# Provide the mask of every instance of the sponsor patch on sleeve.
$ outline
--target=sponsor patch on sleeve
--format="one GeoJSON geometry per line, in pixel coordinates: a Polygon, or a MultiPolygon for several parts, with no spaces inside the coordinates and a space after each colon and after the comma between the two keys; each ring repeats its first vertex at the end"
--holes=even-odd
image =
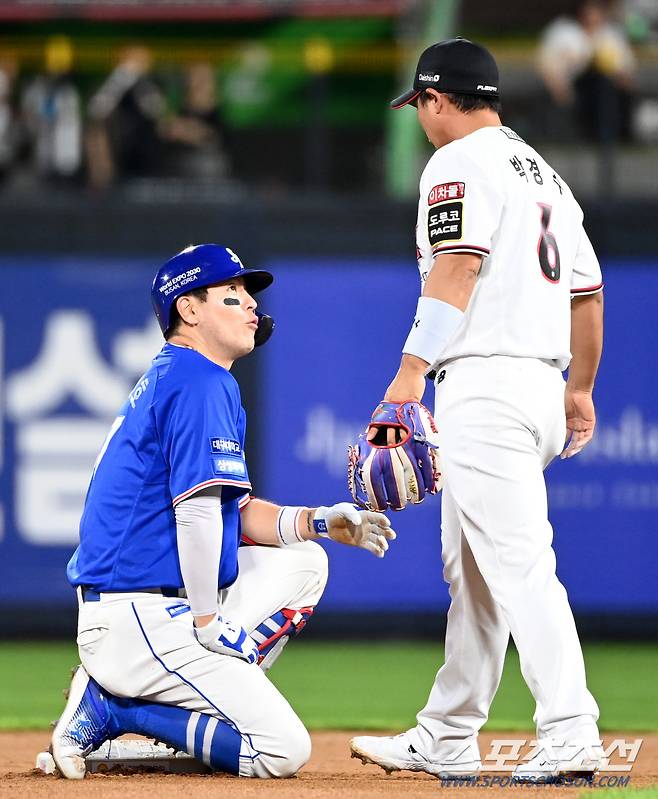
{"type": "Polygon", "coordinates": [[[463,199],[465,192],[465,186],[464,182],[451,182],[435,185],[430,191],[428,195],[428,205],[432,205],[449,200],[454,200],[463,199]]]}
{"type": "Polygon", "coordinates": [[[224,476],[244,478],[246,475],[246,467],[244,462],[240,459],[228,457],[213,457],[211,460],[214,473],[219,476],[224,476]]]}
{"type": "Polygon", "coordinates": [[[242,457],[242,449],[240,444],[237,440],[229,438],[213,438],[215,437],[209,439],[211,453],[221,455],[229,455],[242,457]]]}
{"type": "Polygon", "coordinates": [[[429,209],[428,214],[428,234],[429,242],[432,247],[446,241],[456,241],[462,239],[463,207],[463,202],[459,201],[455,202],[445,202],[429,209]]]}

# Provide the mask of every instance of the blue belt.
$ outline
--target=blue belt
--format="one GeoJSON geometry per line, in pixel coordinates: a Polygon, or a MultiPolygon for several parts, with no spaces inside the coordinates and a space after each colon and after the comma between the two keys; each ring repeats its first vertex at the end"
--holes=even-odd
{"type": "MultiPolygon", "coordinates": [[[[181,589],[177,588],[162,587],[158,588],[138,589],[129,592],[158,594],[167,597],[172,597],[179,598],[181,595],[181,589]]],[[[85,586],[81,586],[81,596],[83,602],[95,602],[100,601],[101,593],[90,587],[85,586]]],[[[128,593],[126,592],[110,591],[105,593],[128,593]]]]}

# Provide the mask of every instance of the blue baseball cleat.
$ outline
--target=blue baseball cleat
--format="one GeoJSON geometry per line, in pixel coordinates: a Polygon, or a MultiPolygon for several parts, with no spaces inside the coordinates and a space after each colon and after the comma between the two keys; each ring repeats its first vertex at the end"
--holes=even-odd
{"type": "Polygon", "coordinates": [[[89,675],[81,664],[76,670],[70,686],[67,704],[53,732],[51,743],[51,750],[56,765],[63,776],[68,779],[82,779],[86,772],[85,757],[114,735],[110,734],[111,719],[106,697],[97,683],[89,675]]]}

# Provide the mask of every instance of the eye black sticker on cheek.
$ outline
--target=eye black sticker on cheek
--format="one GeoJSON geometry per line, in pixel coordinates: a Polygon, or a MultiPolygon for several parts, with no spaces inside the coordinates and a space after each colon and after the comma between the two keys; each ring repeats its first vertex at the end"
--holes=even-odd
{"type": "Polygon", "coordinates": [[[225,305],[233,306],[234,305],[240,305],[240,301],[236,298],[232,297],[225,297],[223,301],[225,305]]]}

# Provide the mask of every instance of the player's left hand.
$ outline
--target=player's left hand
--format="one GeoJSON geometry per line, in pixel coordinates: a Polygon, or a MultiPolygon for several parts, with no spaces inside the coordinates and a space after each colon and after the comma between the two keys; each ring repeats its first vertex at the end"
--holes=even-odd
{"type": "Polygon", "coordinates": [[[328,531],[322,535],[340,543],[362,548],[370,552],[379,558],[383,558],[388,548],[388,541],[396,539],[396,534],[391,527],[389,519],[383,514],[375,512],[360,510],[350,503],[344,502],[328,507],[320,507],[315,510],[314,521],[324,520],[328,531]]]}
{"type": "Polygon", "coordinates": [[[249,635],[243,627],[216,614],[214,619],[208,624],[202,627],[193,627],[196,637],[200,644],[207,649],[218,654],[239,658],[250,664],[256,663],[258,658],[258,647],[256,643],[249,635]]]}
{"type": "Polygon", "coordinates": [[[569,443],[560,456],[563,459],[572,457],[580,452],[589,442],[592,438],[596,422],[596,416],[592,396],[590,392],[570,390],[567,386],[565,393],[565,403],[566,423],[569,443]]]}
{"type": "Polygon", "coordinates": [[[418,504],[429,494],[435,494],[443,487],[438,451],[438,432],[432,415],[424,406],[417,402],[396,403],[383,401],[375,409],[366,433],[360,435],[356,443],[348,448],[348,486],[354,501],[357,505],[368,510],[381,511],[388,509],[401,510],[409,503],[418,504]]]}

